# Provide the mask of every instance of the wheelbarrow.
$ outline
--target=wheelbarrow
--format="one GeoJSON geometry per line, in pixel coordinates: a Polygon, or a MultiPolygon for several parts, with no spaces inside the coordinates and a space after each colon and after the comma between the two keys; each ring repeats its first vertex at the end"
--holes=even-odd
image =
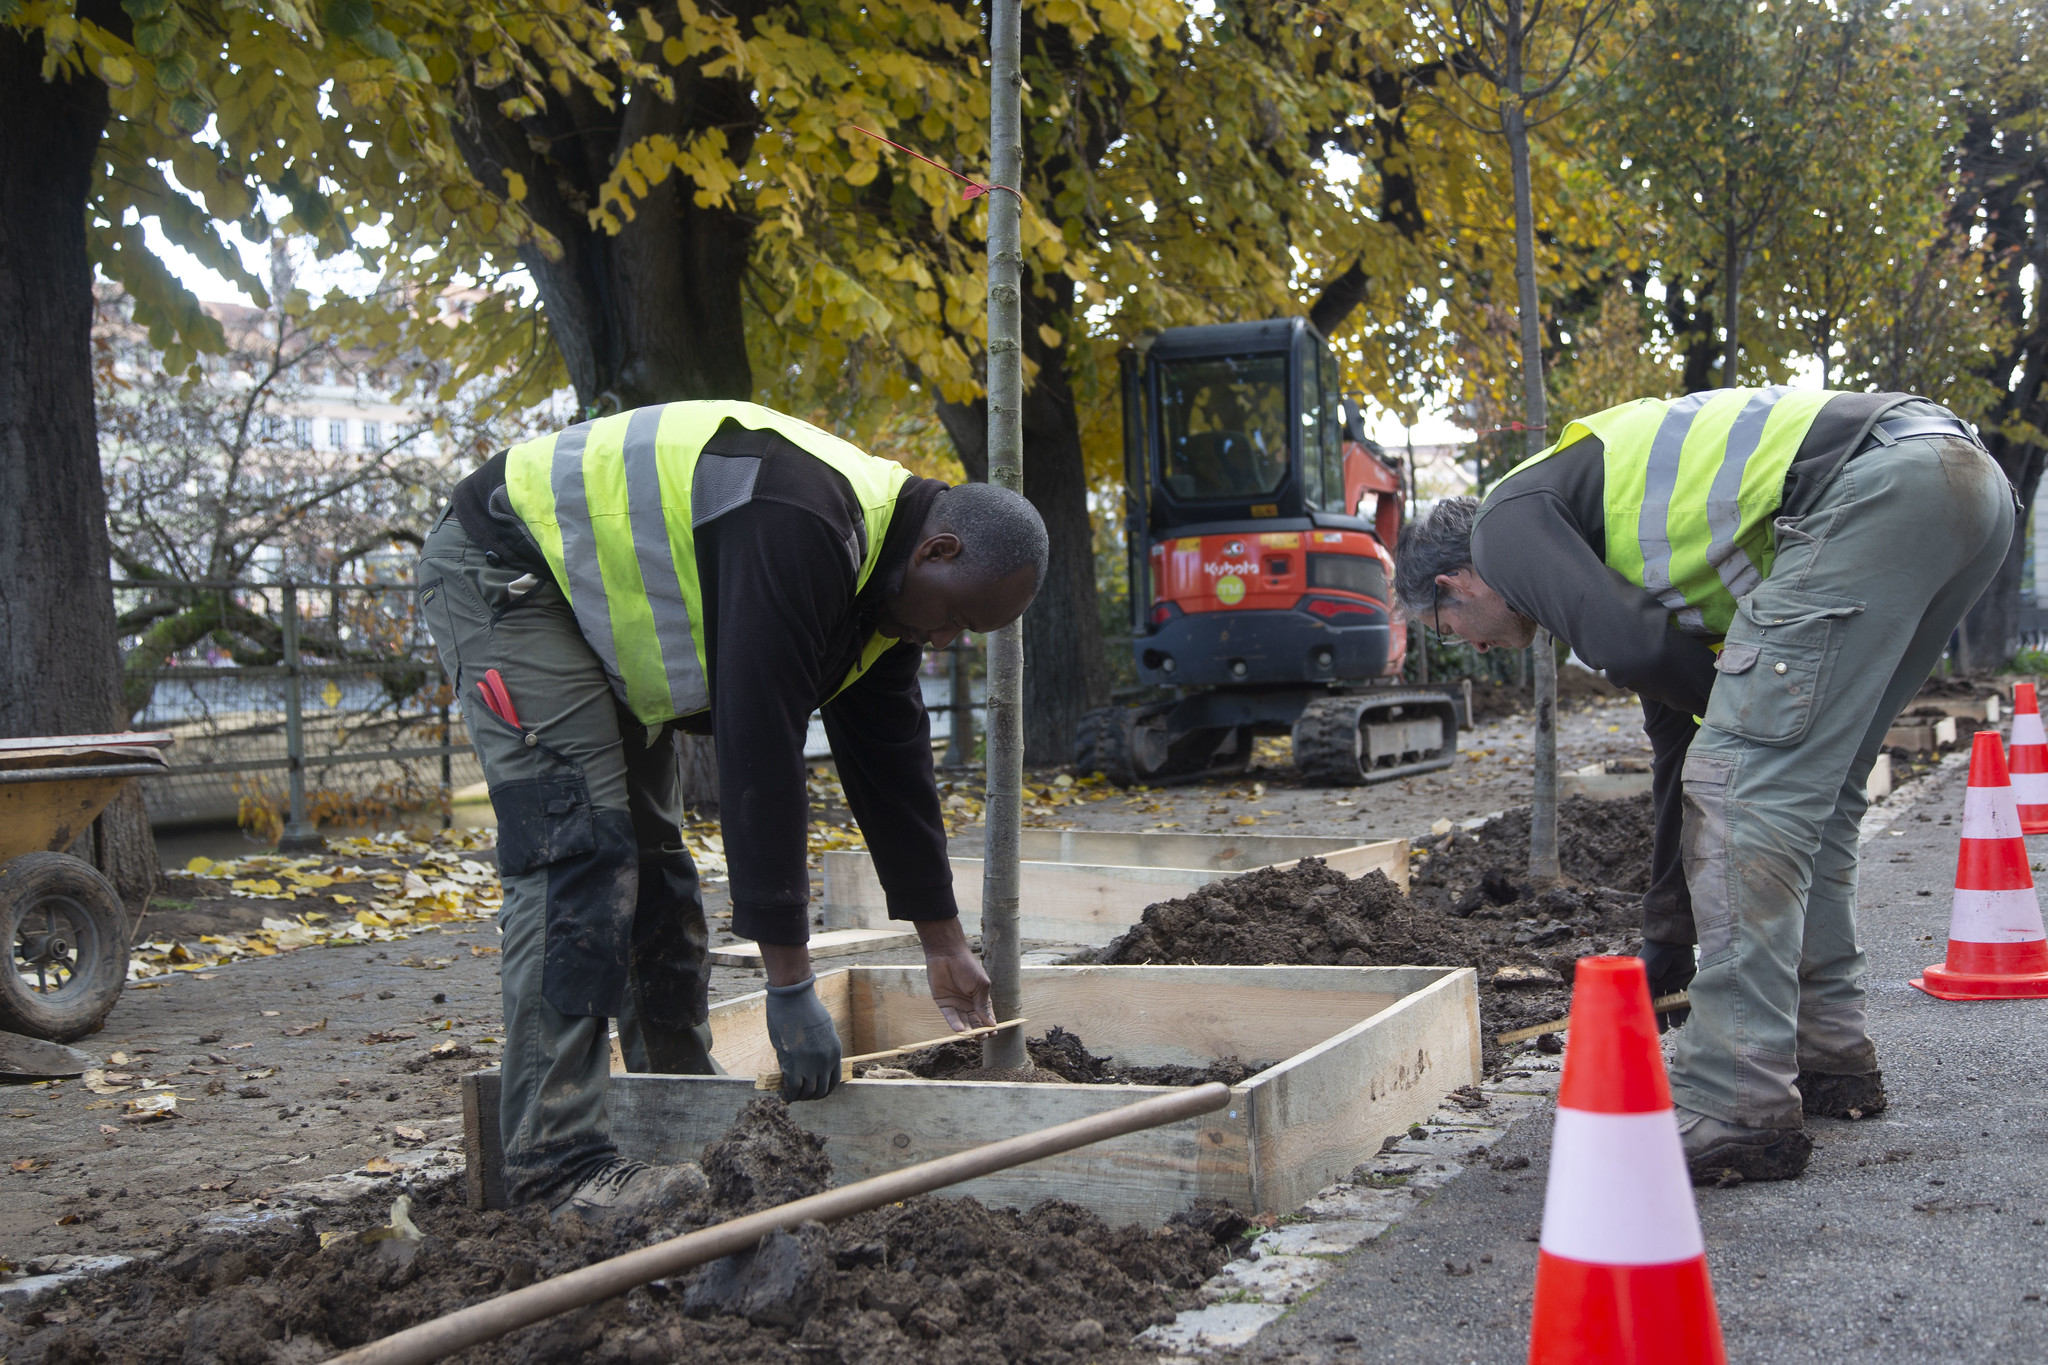
{"type": "Polygon", "coordinates": [[[54,1054],[71,1049],[38,1049],[29,1039],[66,1043],[97,1031],[118,1000],[126,978],[133,927],[115,887],[92,863],[65,852],[131,780],[164,772],[171,733],[131,733],[0,740],[0,930],[12,959],[0,976],[0,1029],[29,1037],[15,1040],[0,1033],[0,1071],[29,1075],[57,1064],[54,1054]]]}

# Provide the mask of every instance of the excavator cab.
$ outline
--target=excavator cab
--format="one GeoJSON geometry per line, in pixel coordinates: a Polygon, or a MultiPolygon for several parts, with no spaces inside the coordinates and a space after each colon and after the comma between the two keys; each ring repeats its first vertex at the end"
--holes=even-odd
{"type": "Polygon", "coordinates": [[[1365,437],[1359,406],[1342,394],[1335,356],[1307,319],[1171,328],[1122,353],[1128,564],[1135,662],[1140,681],[1158,692],[1150,701],[1089,712],[1077,732],[1077,763],[1122,783],[1186,780],[1243,768],[1257,734],[1293,734],[1297,769],[1307,778],[1338,783],[1370,782],[1449,765],[1455,753],[1457,710],[1445,694],[1398,689],[1407,638],[1390,589],[1403,508],[1401,467],[1365,437]]]}

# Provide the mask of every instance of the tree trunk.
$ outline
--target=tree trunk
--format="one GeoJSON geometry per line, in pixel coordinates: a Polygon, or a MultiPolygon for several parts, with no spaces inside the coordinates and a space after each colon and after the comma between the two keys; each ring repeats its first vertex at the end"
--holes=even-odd
{"type": "Polygon", "coordinates": [[[676,99],[670,103],[643,89],[621,109],[607,111],[578,86],[569,97],[550,92],[546,106],[532,118],[514,121],[498,112],[496,100],[461,87],[455,92],[464,115],[451,124],[466,161],[485,186],[500,188],[507,170],[522,175],[528,188],[527,210],[560,241],[564,254],[552,261],[535,247],[520,251],[541,297],[550,332],[585,411],[600,414],[681,399],[751,399],[753,389],[745,339],[742,291],[753,235],[751,219],[729,208],[698,206],[690,180],[677,172],[634,204],[634,214],[615,235],[590,224],[586,214],[620,155],[646,137],[661,135],[680,141],[709,126],[725,130],[733,163],[745,166],[758,122],[747,81],[730,77],[707,78],[693,65],[675,69],[676,99]]]}
{"type": "MultiPolygon", "coordinates": [[[[1074,733],[1083,712],[1108,702],[1109,674],[1098,608],[1093,531],[1077,407],[1063,347],[1047,347],[1036,333],[1041,323],[1056,326],[1072,317],[1073,285],[1063,276],[1047,282],[1054,296],[1049,302],[1027,286],[1023,300],[1024,352],[1038,367],[1037,377],[1022,399],[1023,440],[1031,458],[1025,462],[1023,491],[1046,523],[1051,550],[1046,582],[1024,618],[1024,753],[1027,766],[1049,766],[1071,762],[1074,733]]],[[[940,404],[940,417],[970,478],[987,479],[986,404],[940,404]]]]}
{"type": "MultiPolygon", "coordinates": [[[[105,87],[92,77],[44,82],[41,41],[0,26],[0,206],[0,451],[0,622],[0,737],[100,733],[125,727],[111,597],[105,496],[97,450],[90,336],[93,310],[85,215],[98,145],[109,114],[105,87]]],[[[155,848],[137,796],[110,807],[94,852],[136,914],[156,882],[155,848]]]]}
{"type": "MultiPolygon", "coordinates": [[[[1531,456],[1547,445],[1547,395],[1545,390],[1537,268],[1533,238],[1533,199],[1526,119],[1521,97],[1523,69],[1524,15],[1522,0],[1507,0],[1504,39],[1507,67],[1502,95],[1503,130],[1509,147],[1513,182],[1519,324],[1525,408],[1525,450],[1531,456]]],[[[1536,664],[1533,693],[1536,721],[1533,737],[1529,875],[1539,887],[1554,883],[1559,875],[1557,834],[1556,661],[1549,632],[1540,628],[1535,635],[1536,664]]]]}
{"type": "MultiPolygon", "coordinates": [[[[982,956],[992,984],[992,1009],[998,1021],[1021,1015],[1019,914],[1022,768],[1025,760],[1024,675],[1027,669],[1021,621],[989,634],[988,651],[984,886],[982,900],[982,956]]],[[[1013,192],[990,195],[987,225],[987,475],[992,484],[1023,492],[1025,471],[1022,301],[1026,291],[1021,254],[1021,203],[1013,192]]],[[[990,10],[991,183],[1012,186],[1022,185],[1020,0],[993,0],[990,10]]],[[[983,1061],[989,1068],[1029,1068],[1022,1029],[1014,1029],[984,1038],[983,1061]]]]}
{"type": "Polygon", "coordinates": [[[1730,224],[1726,230],[1723,270],[1723,303],[1725,338],[1720,388],[1735,388],[1740,386],[1739,364],[1740,346],[1738,313],[1742,267],[1742,254],[1735,225],[1730,224]]]}

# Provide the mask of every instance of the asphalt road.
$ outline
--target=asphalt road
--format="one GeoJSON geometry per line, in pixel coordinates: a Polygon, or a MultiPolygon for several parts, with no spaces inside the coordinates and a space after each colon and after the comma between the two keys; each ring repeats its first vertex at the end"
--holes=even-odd
{"type": "MultiPolygon", "coordinates": [[[[1908,811],[1863,848],[1861,923],[1872,976],[1870,1011],[1892,1102],[1888,1114],[1862,1123],[1817,1121],[1814,1164],[1799,1181],[1697,1191],[1700,1214],[1730,1359],[1741,1362],[2048,1360],[2048,1001],[1957,1004],[1933,1000],[1906,983],[1944,951],[1963,775],[1953,764],[1928,780],[1908,811]]],[[[1546,1109],[1494,1146],[1493,1166],[1468,1170],[1411,1219],[1353,1254],[1331,1283],[1259,1337],[1245,1358],[1279,1361],[1523,1362],[1550,1135],[1546,1109]],[[1527,1156],[1528,1169],[1503,1171],[1499,1162],[1527,1156]]],[[[2038,875],[2048,858],[2046,837],[2030,841],[2038,875]]]]}

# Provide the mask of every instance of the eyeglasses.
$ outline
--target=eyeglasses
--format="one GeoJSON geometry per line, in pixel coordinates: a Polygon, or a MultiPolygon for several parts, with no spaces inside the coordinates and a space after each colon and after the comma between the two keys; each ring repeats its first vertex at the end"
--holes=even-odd
{"type": "Polygon", "coordinates": [[[1434,633],[1441,642],[1448,644],[1462,643],[1455,634],[1444,629],[1441,620],[1441,610],[1443,586],[1440,582],[1433,585],[1433,607],[1434,633]]]}

